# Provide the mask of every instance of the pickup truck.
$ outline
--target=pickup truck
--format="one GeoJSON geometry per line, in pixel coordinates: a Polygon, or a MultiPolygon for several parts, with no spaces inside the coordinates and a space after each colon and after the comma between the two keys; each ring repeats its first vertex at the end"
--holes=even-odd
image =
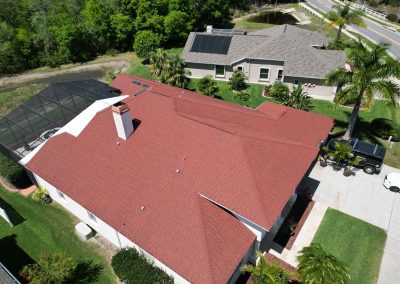
{"type": "Polygon", "coordinates": [[[362,170],[368,174],[379,174],[382,168],[383,161],[385,156],[386,152],[385,148],[375,144],[371,144],[357,139],[341,140],[333,138],[327,143],[328,151],[334,151],[335,147],[335,143],[348,143],[352,148],[352,152],[355,156],[360,158],[361,161],[358,167],[364,169],[362,170]]]}

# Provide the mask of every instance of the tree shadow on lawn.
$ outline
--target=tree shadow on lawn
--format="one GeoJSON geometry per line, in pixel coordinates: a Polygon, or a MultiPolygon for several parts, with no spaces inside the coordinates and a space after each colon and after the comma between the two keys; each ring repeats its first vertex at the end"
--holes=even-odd
{"type": "Polygon", "coordinates": [[[89,260],[82,260],[80,261],[79,261],[73,274],[70,279],[69,279],[64,283],[69,284],[76,284],[74,283],[83,284],[87,284],[92,283],[98,280],[99,276],[103,269],[102,265],[93,263],[93,261],[89,260]]]}
{"type": "Polygon", "coordinates": [[[13,224],[15,226],[25,221],[25,219],[9,204],[0,197],[0,208],[3,208],[6,212],[10,220],[13,224]]]}
{"type": "Polygon", "coordinates": [[[11,235],[0,239],[0,262],[22,283],[27,283],[26,280],[20,277],[19,272],[26,265],[30,264],[34,264],[35,262],[27,253],[18,246],[15,233],[11,235]]]}
{"type": "MultiPolygon", "coordinates": [[[[352,138],[357,138],[367,142],[369,141],[370,143],[377,144],[380,146],[384,147],[380,140],[375,137],[370,131],[370,122],[366,121],[358,116],[358,118],[356,122],[354,131],[352,135],[352,138]]],[[[343,130],[335,132],[333,136],[338,137],[343,136],[347,129],[348,125],[348,119],[347,121],[339,120],[335,120],[335,127],[343,129],[343,130]]],[[[350,113],[346,113],[346,114],[349,120],[350,117],[350,113]]]]}

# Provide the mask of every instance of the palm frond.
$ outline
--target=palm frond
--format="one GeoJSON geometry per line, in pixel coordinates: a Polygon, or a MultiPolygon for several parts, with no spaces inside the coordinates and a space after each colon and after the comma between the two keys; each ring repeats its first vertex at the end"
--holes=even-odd
{"type": "Polygon", "coordinates": [[[352,76],[352,72],[347,70],[344,68],[339,68],[332,71],[327,75],[325,80],[325,84],[330,85],[342,85],[342,86],[351,82],[352,76]]]}
{"type": "Polygon", "coordinates": [[[398,100],[400,99],[400,86],[392,81],[390,80],[378,80],[380,81],[376,81],[372,82],[367,90],[372,94],[375,94],[390,102],[395,105],[398,104],[398,100]]]}

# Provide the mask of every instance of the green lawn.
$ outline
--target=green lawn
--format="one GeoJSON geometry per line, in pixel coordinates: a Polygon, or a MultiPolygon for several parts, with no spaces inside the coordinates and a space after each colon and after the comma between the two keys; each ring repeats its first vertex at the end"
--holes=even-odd
{"type": "Polygon", "coordinates": [[[360,284],[358,283],[369,284],[376,283],[379,273],[380,264],[386,239],[386,234],[384,230],[358,219],[333,209],[328,209],[314,237],[313,242],[319,243],[329,252],[347,264],[351,278],[349,283],[360,284]]]}
{"type": "Polygon", "coordinates": [[[32,85],[16,88],[15,90],[3,92],[0,92],[0,115],[4,115],[9,112],[9,111],[14,109],[20,104],[24,102],[30,98],[35,95],[45,87],[45,84],[39,83],[41,84],[30,84],[32,85]]]}
{"type": "Polygon", "coordinates": [[[81,279],[81,283],[115,283],[115,277],[110,265],[104,256],[100,255],[100,251],[95,244],[81,241],[77,238],[74,232],[74,226],[76,219],[56,204],[46,205],[33,201],[30,197],[26,198],[16,193],[10,193],[0,186],[0,204],[3,208],[12,207],[14,214],[9,214],[12,220],[22,222],[12,228],[0,217],[0,261],[4,263],[14,272],[20,270],[21,266],[32,261],[36,261],[41,254],[45,252],[64,252],[74,258],[81,269],[81,279]],[[90,282],[90,278],[97,275],[98,279],[90,282]],[[16,239],[16,246],[13,240],[16,239]]]}

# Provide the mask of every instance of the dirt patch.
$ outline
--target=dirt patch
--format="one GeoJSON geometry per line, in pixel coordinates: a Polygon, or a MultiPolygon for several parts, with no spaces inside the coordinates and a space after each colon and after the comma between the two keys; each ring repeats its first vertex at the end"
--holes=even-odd
{"type": "Polygon", "coordinates": [[[0,78],[0,91],[8,91],[28,84],[37,83],[47,83],[45,84],[67,81],[87,79],[103,79],[107,71],[125,71],[130,65],[129,61],[123,60],[117,60],[115,61],[83,64],[75,67],[46,72],[24,73],[23,74],[5,77],[0,78]]]}

